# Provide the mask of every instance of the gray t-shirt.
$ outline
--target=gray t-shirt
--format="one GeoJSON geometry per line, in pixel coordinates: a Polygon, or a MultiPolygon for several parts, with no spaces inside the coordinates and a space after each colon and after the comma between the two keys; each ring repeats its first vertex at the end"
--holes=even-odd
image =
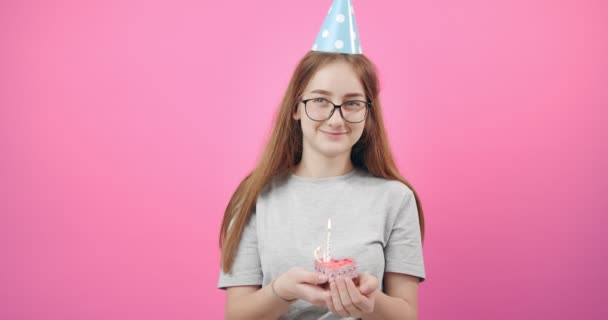
{"type": "MultiPolygon", "coordinates": [[[[326,178],[307,178],[292,174],[283,179],[276,178],[258,196],[255,210],[245,228],[230,274],[220,273],[218,288],[223,289],[231,286],[252,285],[266,286],[275,278],[296,265],[314,272],[314,250],[319,246],[325,248],[328,217],[331,218],[330,254],[332,258],[355,258],[358,272],[368,272],[377,277],[381,288],[384,272],[394,272],[417,276],[422,281],[426,279],[417,208],[413,192],[402,182],[375,177],[361,169],[355,169],[346,175],[326,178]]],[[[315,306],[303,300],[298,300],[290,305],[289,310],[279,319],[341,319],[338,315],[333,314],[326,308],[315,306]]]]}

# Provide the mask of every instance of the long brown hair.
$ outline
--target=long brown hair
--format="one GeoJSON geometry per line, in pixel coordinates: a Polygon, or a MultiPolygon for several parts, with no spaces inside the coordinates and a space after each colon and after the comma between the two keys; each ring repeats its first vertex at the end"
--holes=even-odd
{"type": "Polygon", "coordinates": [[[424,218],[420,200],[414,188],[400,174],[394,162],[384,127],[379,98],[379,84],[375,67],[369,59],[362,55],[333,54],[310,51],[300,61],[293,74],[281,103],[271,135],[255,169],[244,178],[231,198],[224,213],[219,240],[221,251],[223,271],[226,273],[230,272],[244,228],[255,207],[258,195],[273,178],[290,173],[301,160],[302,152],[302,131],[298,121],[292,118],[306,86],[317,70],[328,63],[338,60],[346,61],[352,66],[362,82],[366,96],[372,104],[362,136],[352,148],[351,157],[354,166],[362,169],[375,176],[391,180],[398,180],[407,185],[414,193],[418,210],[421,235],[424,240],[424,218]]]}

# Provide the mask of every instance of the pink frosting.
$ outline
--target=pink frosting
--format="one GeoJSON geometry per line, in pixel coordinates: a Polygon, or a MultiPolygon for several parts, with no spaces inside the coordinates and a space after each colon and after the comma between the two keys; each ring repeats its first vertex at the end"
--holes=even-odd
{"type": "Polygon", "coordinates": [[[353,264],[353,260],[348,258],[346,259],[339,260],[335,259],[331,259],[330,261],[326,262],[320,261],[319,263],[328,269],[335,270],[351,264],[353,264]]]}

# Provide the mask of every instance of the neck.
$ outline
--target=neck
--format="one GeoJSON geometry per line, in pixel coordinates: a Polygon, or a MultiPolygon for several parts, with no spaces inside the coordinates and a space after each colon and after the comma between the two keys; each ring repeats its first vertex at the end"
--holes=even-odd
{"type": "Polygon", "coordinates": [[[304,177],[317,178],[322,178],[339,176],[347,174],[353,170],[353,165],[349,153],[329,158],[318,154],[314,154],[303,152],[301,162],[296,165],[294,170],[294,174],[304,177]]]}

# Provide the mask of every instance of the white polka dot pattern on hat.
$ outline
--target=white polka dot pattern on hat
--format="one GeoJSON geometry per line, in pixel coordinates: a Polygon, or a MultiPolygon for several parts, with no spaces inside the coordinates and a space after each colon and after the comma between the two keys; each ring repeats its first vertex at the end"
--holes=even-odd
{"type": "Polygon", "coordinates": [[[350,54],[361,54],[360,37],[355,20],[352,0],[334,0],[329,9],[327,14],[315,40],[313,48],[314,51],[350,54]]]}

